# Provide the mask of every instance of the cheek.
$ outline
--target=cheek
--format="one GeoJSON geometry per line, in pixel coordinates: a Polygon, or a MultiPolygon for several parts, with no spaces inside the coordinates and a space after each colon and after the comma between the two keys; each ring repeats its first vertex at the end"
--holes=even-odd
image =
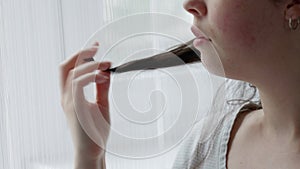
{"type": "Polygon", "coordinates": [[[217,39],[218,41],[219,39],[222,44],[222,45],[226,45],[231,48],[251,48],[256,42],[256,32],[254,26],[255,25],[254,16],[249,16],[247,12],[243,9],[241,3],[235,3],[237,4],[232,4],[230,8],[228,7],[222,9],[229,9],[227,10],[219,10],[220,12],[213,16],[212,17],[212,23],[214,23],[213,27],[212,28],[217,39]]]}
{"type": "Polygon", "coordinates": [[[208,56],[202,59],[206,61],[206,65],[208,69],[215,69],[214,65],[218,66],[212,56],[217,56],[221,61],[227,77],[231,77],[237,79],[247,74],[252,66],[256,66],[258,59],[260,63],[268,63],[271,55],[268,53],[272,53],[275,49],[266,49],[266,46],[273,46],[269,44],[279,42],[274,35],[281,35],[275,32],[280,31],[280,28],[276,29],[280,23],[280,19],[275,19],[281,17],[277,8],[271,8],[271,2],[263,1],[258,5],[256,1],[246,0],[212,0],[210,5],[208,16],[208,21],[209,25],[207,30],[212,40],[212,45],[215,50],[215,55],[206,55],[208,56]]]}

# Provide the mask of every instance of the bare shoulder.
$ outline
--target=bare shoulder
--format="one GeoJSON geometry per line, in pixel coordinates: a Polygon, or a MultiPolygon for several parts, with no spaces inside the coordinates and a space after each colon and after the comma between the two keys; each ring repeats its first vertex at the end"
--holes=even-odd
{"type": "Polygon", "coordinates": [[[233,125],[232,130],[230,136],[230,141],[232,141],[238,137],[241,136],[245,136],[246,138],[249,133],[252,137],[254,133],[256,128],[260,126],[261,119],[263,115],[263,114],[262,110],[250,110],[238,114],[233,125]]]}
{"type": "Polygon", "coordinates": [[[248,155],[250,155],[251,149],[253,145],[256,141],[259,136],[260,124],[263,114],[262,110],[254,110],[250,111],[246,111],[238,114],[233,125],[230,135],[230,138],[228,144],[227,161],[227,165],[232,166],[232,162],[233,163],[244,161],[242,158],[244,158],[248,155]]]}

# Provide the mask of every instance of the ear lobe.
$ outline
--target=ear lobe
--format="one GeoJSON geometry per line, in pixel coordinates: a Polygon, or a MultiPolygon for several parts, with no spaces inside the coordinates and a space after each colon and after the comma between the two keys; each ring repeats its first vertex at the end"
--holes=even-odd
{"type": "Polygon", "coordinates": [[[288,19],[292,19],[292,20],[300,18],[300,3],[294,3],[287,5],[285,13],[285,19],[290,20],[288,19]]]}

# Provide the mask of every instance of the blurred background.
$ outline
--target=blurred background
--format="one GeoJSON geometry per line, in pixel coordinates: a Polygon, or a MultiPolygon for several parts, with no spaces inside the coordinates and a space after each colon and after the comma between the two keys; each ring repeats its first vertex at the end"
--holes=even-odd
{"type": "MultiPolygon", "coordinates": [[[[158,12],[173,15],[182,19],[192,24],[192,16],[183,10],[183,0],[57,0],[0,0],[0,134],[0,169],[68,169],[73,168],[73,150],[71,138],[64,114],[60,105],[58,70],[58,64],[83,47],[89,37],[101,27],[125,16],[146,12],[158,12]]],[[[146,109],[149,101],[149,93],[154,89],[160,89],[165,96],[167,112],[175,111],[178,101],[174,98],[180,98],[177,87],[171,79],[157,73],[148,73],[138,78],[133,85],[134,89],[131,96],[137,108],[146,109]]],[[[157,157],[145,159],[130,159],[120,157],[107,153],[107,168],[116,169],[145,169],[149,168],[164,169],[171,168],[179,146],[157,157]]],[[[137,132],[136,126],[123,125],[122,119],[118,119],[117,112],[112,105],[112,121],[116,129],[128,128],[122,132],[132,135],[137,132]]],[[[155,125],[156,131],[152,128],[142,133],[161,133],[169,126],[173,116],[169,115],[164,117],[155,125]]],[[[197,85],[210,82],[196,75],[205,72],[200,64],[191,66],[195,74],[197,85]]],[[[211,98],[207,95],[201,95],[208,100],[206,104],[201,105],[201,112],[207,112],[211,98]]],[[[121,145],[117,142],[111,144],[126,150],[134,149],[136,145],[121,145]]],[[[186,78],[185,72],[173,67],[173,71],[178,71],[178,78],[186,78]]],[[[116,80],[116,86],[122,84],[127,75],[123,75],[122,79],[116,80]]],[[[180,85],[190,86],[191,81],[187,81],[180,85]]],[[[196,104],[191,96],[190,105],[196,104]]],[[[160,101],[160,95],[157,96],[156,102],[160,101]]],[[[166,143],[163,138],[161,144],[166,143]]]]}

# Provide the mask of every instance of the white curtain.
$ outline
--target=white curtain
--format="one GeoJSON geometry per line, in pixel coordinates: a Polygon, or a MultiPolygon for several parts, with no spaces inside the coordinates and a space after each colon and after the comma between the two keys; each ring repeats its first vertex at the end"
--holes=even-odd
{"type": "MultiPolygon", "coordinates": [[[[137,13],[150,12],[159,12],[174,15],[192,23],[192,17],[183,10],[182,6],[183,0],[54,0],[0,0],[0,131],[0,169],[62,169],[73,168],[73,150],[71,138],[64,114],[60,106],[58,82],[58,64],[81,48],[90,36],[102,26],[122,17],[137,13]]],[[[163,155],[152,158],[141,160],[128,159],[109,154],[107,156],[107,166],[112,169],[155,168],[170,168],[178,149],[176,148],[163,155]]],[[[136,81],[134,94],[137,106],[145,106],[146,102],[140,101],[144,96],[148,97],[152,86],[163,91],[167,98],[174,98],[178,97],[173,81],[156,73],[149,73],[136,81]]],[[[200,86],[207,82],[200,77],[204,71],[200,65],[194,65],[190,68],[195,72],[197,84],[200,86]]],[[[169,125],[172,115],[163,118],[157,127],[157,132],[163,131],[165,127],[169,125]]],[[[113,120],[116,128],[128,127],[128,133],[136,132],[128,126],[123,126],[115,117],[113,120]]],[[[175,111],[174,106],[176,99],[169,99],[168,111],[175,111]]],[[[203,105],[201,111],[207,111],[209,105],[203,105]]],[[[134,149],[134,145],[126,145],[128,149],[134,149]]],[[[185,73],[177,75],[184,79],[185,73]]],[[[184,72],[173,68],[173,71],[184,72]]],[[[116,84],[123,80],[116,80],[116,84]]],[[[192,105],[194,100],[189,100],[192,105]]],[[[186,81],[187,86],[191,83],[186,81]]]]}

